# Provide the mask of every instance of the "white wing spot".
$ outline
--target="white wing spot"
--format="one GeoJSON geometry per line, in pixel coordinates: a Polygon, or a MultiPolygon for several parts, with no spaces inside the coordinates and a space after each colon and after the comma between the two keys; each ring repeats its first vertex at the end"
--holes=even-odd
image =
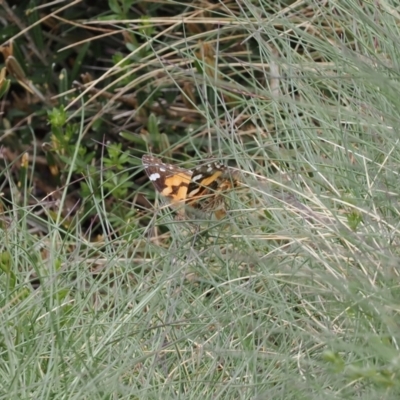
{"type": "Polygon", "coordinates": [[[162,172],[166,172],[166,169],[163,167],[159,167],[159,170],[162,172]]]}
{"type": "Polygon", "coordinates": [[[202,178],[203,176],[203,174],[199,174],[193,177],[192,178],[191,180],[194,181],[196,181],[202,178]]]}
{"type": "Polygon", "coordinates": [[[156,173],[152,173],[149,177],[150,182],[151,181],[155,181],[159,179],[160,179],[161,176],[160,175],[157,171],[156,173]]]}

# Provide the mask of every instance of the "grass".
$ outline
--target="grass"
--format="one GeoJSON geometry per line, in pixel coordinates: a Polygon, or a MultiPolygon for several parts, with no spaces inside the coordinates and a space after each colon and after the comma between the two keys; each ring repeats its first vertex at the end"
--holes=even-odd
{"type": "MultiPolygon", "coordinates": [[[[43,55],[40,42],[50,43],[63,73],[56,102],[52,107],[35,102],[32,122],[15,104],[6,103],[1,135],[5,151],[2,179],[0,318],[0,399],[57,398],[79,399],[216,398],[249,399],[397,399],[399,395],[398,181],[399,151],[398,139],[399,79],[396,63],[398,58],[399,18],[392,2],[377,5],[348,1],[329,3],[304,2],[291,4],[244,1],[226,4],[178,4],[170,1],[165,8],[147,2],[134,18],[114,2],[83,17],[81,7],[67,9],[71,25],[60,25],[57,37],[30,21],[30,39],[43,55]],[[212,153],[239,171],[241,188],[226,194],[230,209],[224,221],[176,221],[170,209],[155,201],[154,189],[147,184],[139,160],[148,151],[190,168],[212,153]],[[67,27],[94,35],[78,43],[67,27]],[[72,53],[79,64],[69,69],[67,61],[72,53]],[[80,74],[89,70],[94,75],[86,80],[80,74]],[[41,134],[47,125],[52,136],[41,134]]],[[[48,95],[39,78],[46,67],[44,62],[32,72],[31,82],[48,95]]],[[[7,23],[14,41],[15,58],[24,43],[7,23]]],[[[8,71],[12,86],[19,80],[8,71]]]]}

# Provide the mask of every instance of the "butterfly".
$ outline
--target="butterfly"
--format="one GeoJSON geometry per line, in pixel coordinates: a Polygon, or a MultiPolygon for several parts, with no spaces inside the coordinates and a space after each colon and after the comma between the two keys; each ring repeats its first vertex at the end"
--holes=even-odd
{"type": "Polygon", "coordinates": [[[170,164],[164,163],[158,158],[148,155],[143,155],[142,160],[146,173],[158,192],[168,199],[171,205],[174,207],[185,204],[196,210],[205,213],[210,212],[214,213],[217,219],[222,219],[226,214],[226,209],[224,192],[237,186],[238,182],[234,175],[229,168],[217,162],[209,162],[190,170],[170,164]]]}

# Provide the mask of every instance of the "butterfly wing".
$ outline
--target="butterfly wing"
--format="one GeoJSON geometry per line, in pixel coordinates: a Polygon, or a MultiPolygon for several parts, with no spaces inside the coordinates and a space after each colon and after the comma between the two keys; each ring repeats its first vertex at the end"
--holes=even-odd
{"type": "Polygon", "coordinates": [[[227,168],[222,164],[215,162],[210,162],[210,163],[200,166],[196,168],[192,171],[192,178],[188,188],[188,200],[194,201],[202,197],[207,196],[216,195],[220,190],[220,186],[225,174],[227,173],[227,168]]]}
{"type": "Polygon", "coordinates": [[[163,163],[160,159],[147,155],[143,155],[142,162],[149,179],[161,194],[169,199],[171,203],[177,203],[186,201],[189,186],[192,176],[192,171],[169,164],[163,163]]]}

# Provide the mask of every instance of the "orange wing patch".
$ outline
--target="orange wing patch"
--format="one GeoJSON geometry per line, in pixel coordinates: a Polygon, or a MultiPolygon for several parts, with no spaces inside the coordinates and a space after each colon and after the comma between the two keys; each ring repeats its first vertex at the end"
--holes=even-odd
{"type": "Polygon", "coordinates": [[[161,192],[161,194],[167,197],[171,198],[171,202],[178,202],[185,201],[187,197],[187,193],[189,185],[191,179],[191,175],[184,175],[180,173],[179,174],[170,176],[171,177],[165,177],[164,182],[164,188],[161,192]]]}

